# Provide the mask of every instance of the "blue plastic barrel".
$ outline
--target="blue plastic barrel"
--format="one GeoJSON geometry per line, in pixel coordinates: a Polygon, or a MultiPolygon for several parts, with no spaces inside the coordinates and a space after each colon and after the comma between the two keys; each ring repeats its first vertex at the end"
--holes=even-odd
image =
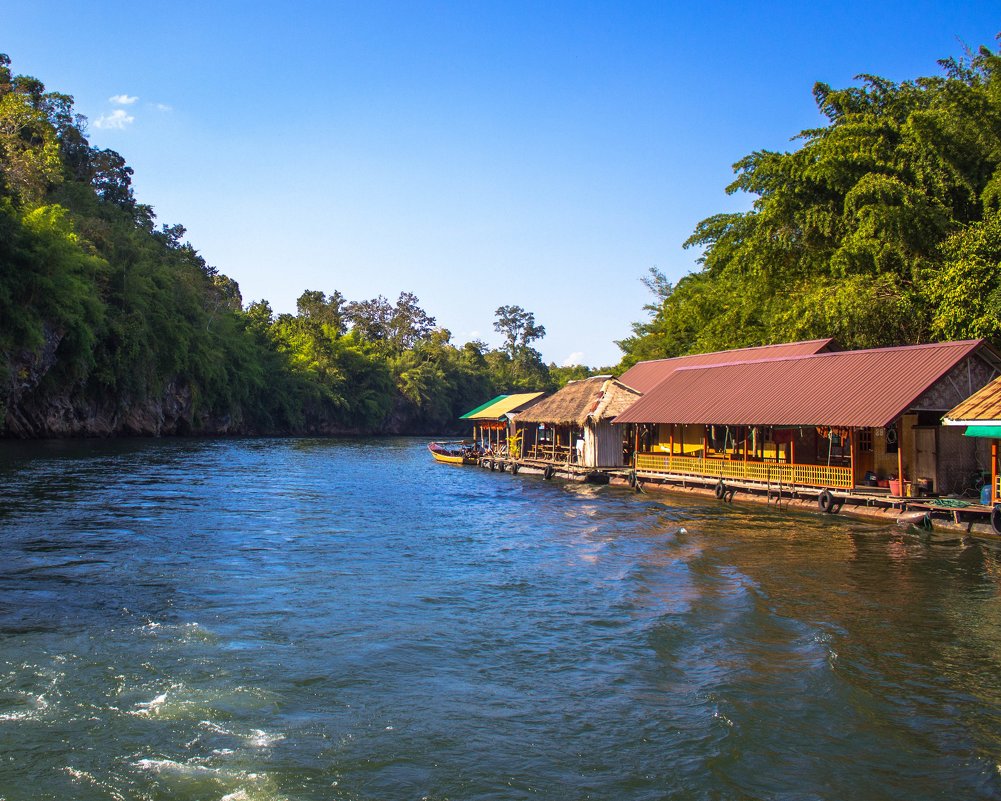
{"type": "Polygon", "coordinates": [[[980,493],[980,503],[983,505],[990,505],[992,500],[992,486],[988,484],[982,486],[980,493]]]}

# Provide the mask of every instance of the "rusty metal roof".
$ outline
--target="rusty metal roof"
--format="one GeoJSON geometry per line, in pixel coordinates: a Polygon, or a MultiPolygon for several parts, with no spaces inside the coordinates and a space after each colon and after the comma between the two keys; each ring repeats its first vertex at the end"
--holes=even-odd
{"type": "Polygon", "coordinates": [[[1001,377],[985,386],[944,415],[944,423],[952,425],[964,425],[971,424],[980,425],[1001,423],[1001,377]]]}
{"type": "Polygon", "coordinates": [[[966,341],[855,351],[848,351],[677,369],[616,419],[615,423],[669,423],[751,425],[822,425],[855,427],[886,426],[909,408],[921,395],[963,359],[983,346],[983,340],[966,341]]]}
{"type": "Polygon", "coordinates": [[[644,393],[648,392],[677,369],[685,367],[714,365],[740,361],[747,361],[808,355],[831,350],[832,338],[786,343],[699,354],[695,354],[672,358],[639,362],[624,373],[620,378],[623,383],[644,393]]]}

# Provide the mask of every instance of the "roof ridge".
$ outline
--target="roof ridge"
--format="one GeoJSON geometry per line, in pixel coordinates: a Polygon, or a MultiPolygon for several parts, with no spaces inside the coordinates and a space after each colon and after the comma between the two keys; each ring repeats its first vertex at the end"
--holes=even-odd
{"type": "Polygon", "coordinates": [[[764,345],[750,346],[697,353],[692,353],[671,357],[656,359],[641,360],[634,365],[667,362],[696,357],[702,357],[719,354],[744,352],[758,350],[806,345],[824,342],[829,343],[834,341],[834,337],[823,337],[815,339],[773,343],[764,345]]]}
{"type": "Polygon", "coordinates": [[[765,359],[741,360],[711,364],[694,365],[677,367],[676,371],[690,371],[702,369],[710,369],[749,364],[764,364],[780,362],[802,361],[812,359],[843,357],[855,355],[927,349],[935,348],[964,346],[970,349],[984,344],[985,340],[981,339],[964,340],[930,343],[921,343],[913,345],[896,346],[838,351],[820,353],[779,356],[765,359]]]}

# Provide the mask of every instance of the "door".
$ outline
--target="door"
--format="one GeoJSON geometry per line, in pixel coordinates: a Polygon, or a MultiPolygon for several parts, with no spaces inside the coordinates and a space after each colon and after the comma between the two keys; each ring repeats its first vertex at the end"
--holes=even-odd
{"type": "Polygon", "coordinates": [[[936,491],[938,487],[937,466],[937,440],[938,428],[933,426],[914,427],[914,475],[910,477],[913,482],[922,479],[932,479],[932,491],[936,491]]]}

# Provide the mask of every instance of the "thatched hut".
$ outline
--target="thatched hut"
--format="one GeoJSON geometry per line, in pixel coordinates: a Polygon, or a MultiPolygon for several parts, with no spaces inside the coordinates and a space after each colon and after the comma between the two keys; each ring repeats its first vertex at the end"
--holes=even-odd
{"type": "Polygon", "coordinates": [[[569,465],[584,468],[610,468],[624,466],[624,428],[612,422],[614,418],[641,397],[641,393],[606,374],[572,382],[554,394],[535,403],[517,414],[515,421],[523,460],[556,465],[569,465]]]}

